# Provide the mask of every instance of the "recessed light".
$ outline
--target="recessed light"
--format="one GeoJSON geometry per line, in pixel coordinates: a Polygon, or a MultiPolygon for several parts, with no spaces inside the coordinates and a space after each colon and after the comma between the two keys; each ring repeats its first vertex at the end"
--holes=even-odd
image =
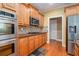
{"type": "Polygon", "coordinates": [[[53,5],[55,3],[49,3],[49,5],[53,5]]]}

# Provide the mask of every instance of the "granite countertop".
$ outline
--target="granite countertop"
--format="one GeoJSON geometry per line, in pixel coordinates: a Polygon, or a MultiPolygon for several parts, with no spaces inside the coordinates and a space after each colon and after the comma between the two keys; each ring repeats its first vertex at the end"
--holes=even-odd
{"type": "Polygon", "coordinates": [[[22,37],[26,37],[38,35],[43,34],[48,32],[40,32],[42,33],[30,34],[18,34],[17,37],[21,38],[22,37]]]}

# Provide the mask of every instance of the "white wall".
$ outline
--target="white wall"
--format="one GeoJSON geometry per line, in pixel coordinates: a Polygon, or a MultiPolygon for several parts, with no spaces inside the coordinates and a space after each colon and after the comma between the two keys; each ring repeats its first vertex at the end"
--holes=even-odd
{"type": "MultiPolygon", "coordinates": [[[[48,12],[44,13],[44,26],[48,26],[49,23],[49,19],[50,17],[59,17],[59,16],[62,16],[62,24],[64,24],[62,25],[62,45],[64,47],[66,46],[66,17],[65,17],[64,8],[55,9],[51,11],[48,11],[48,12]]],[[[48,43],[51,40],[49,39],[49,33],[48,33],[48,43]]],[[[48,27],[49,28],[49,27],[48,27]]],[[[49,31],[48,32],[49,32],[49,31]]]]}

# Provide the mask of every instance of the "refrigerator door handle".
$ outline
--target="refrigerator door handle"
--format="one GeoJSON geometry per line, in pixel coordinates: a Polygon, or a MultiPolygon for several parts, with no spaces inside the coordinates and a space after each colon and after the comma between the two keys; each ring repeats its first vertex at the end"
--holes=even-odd
{"type": "Polygon", "coordinates": [[[75,30],[75,34],[76,32],[76,26],[74,26],[75,30]]]}

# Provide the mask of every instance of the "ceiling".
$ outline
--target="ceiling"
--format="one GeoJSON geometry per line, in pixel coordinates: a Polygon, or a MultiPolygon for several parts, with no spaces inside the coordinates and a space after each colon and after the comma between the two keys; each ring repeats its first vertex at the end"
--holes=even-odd
{"type": "Polygon", "coordinates": [[[32,5],[36,7],[38,9],[40,9],[38,10],[44,13],[48,11],[50,11],[57,8],[61,8],[65,7],[76,4],[77,3],[32,3],[32,5]]]}

